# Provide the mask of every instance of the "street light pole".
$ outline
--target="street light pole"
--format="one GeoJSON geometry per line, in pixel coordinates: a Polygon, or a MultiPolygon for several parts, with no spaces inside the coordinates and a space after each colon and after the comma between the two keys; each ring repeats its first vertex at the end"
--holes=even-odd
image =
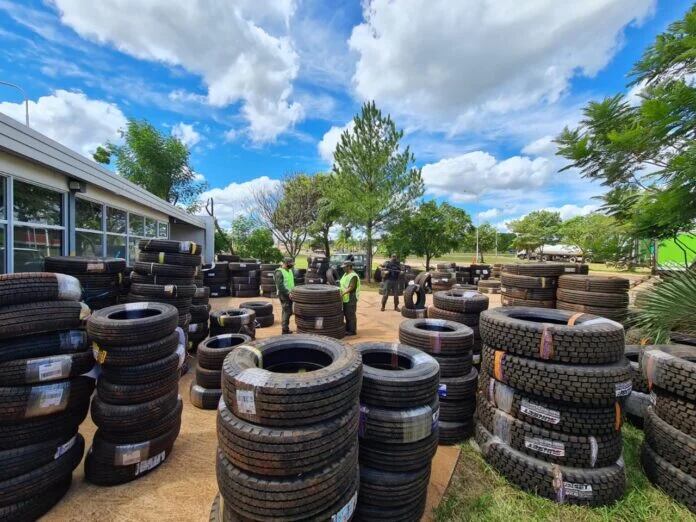
{"type": "Polygon", "coordinates": [[[20,91],[24,98],[25,106],[25,118],[26,126],[29,127],[29,114],[28,97],[24,89],[18,85],[8,82],[0,80],[0,84],[15,88],[20,91]]]}

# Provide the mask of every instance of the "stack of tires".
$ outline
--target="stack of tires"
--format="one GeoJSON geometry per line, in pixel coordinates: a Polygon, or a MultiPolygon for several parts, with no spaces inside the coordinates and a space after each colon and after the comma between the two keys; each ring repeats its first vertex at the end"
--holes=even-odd
{"type": "Polygon", "coordinates": [[[479,292],[487,294],[500,294],[501,290],[501,283],[499,279],[482,279],[478,281],[477,288],[479,292]]]}
{"type": "Polygon", "coordinates": [[[190,384],[190,400],[193,405],[202,409],[213,410],[217,408],[222,394],[221,383],[222,368],[225,357],[236,347],[251,341],[249,336],[241,334],[222,334],[208,339],[200,344],[197,356],[196,378],[190,384]]]}
{"type": "Polygon", "coordinates": [[[491,265],[487,264],[480,264],[472,263],[469,268],[470,274],[470,279],[469,283],[473,285],[478,285],[479,281],[489,279],[491,276],[491,265]]]}
{"type": "Polygon", "coordinates": [[[642,429],[647,407],[651,405],[652,401],[648,384],[640,368],[640,357],[645,346],[626,344],[624,355],[629,361],[631,368],[631,372],[632,390],[624,405],[625,416],[633,425],[642,429]]]}
{"type": "Polygon", "coordinates": [[[209,320],[211,307],[209,303],[210,292],[210,288],[205,286],[197,286],[194,292],[191,303],[191,321],[188,328],[188,347],[189,351],[195,352],[199,343],[205,339],[209,333],[209,320]]]}
{"type": "Polygon", "coordinates": [[[339,339],[345,337],[345,328],[342,299],[339,288],[333,286],[317,284],[308,284],[293,289],[293,308],[297,331],[303,333],[322,335],[339,339]]]}
{"type": "Polygon", "coordinates": [[[521,263],[519,264],[504,264],[501,276],[501,302],[503,306],[518,306],[544,308],[556,308],[556,291],[559,276],[564,275],[564,268],[562,264],[548,263],[521,263]]]}
{"type": "Polygon", "coordinates": [[[363,358],[363,384],[360,397],[361,409],[359,436],[360,440],[360,486],[357,515],[360,520],[382,520],[419,521],[424,511],[432,459],[438,446],[438,396],[439,366],[435,359],[415,348],[394,343],[363,343],[353,346],[363,358]]]}
{"type": "Polygon", "coordinates": [[[469,284],[471,276],[470,268],[468,267],[460,266],[456,268],[455,275],[456,283],[461,284],[469,284]]]}
{"type": "Polygon", "coordinates": [[[139,478],[161,465],[170,454],[180,428],[183,404],[178,393],[179,372],[185,357],[185,342],[182,329],[177,327],[179,320],[177,309],[168,304],[156,302],[118,304],[92,314],[87,323],[87,331],[93,343],[93,352],[102,369],[97,386],[97,393],[92,403],[91,414],[97,430],[85,461],[85,478],[94,484],[107,486],[125,483],[139,478]]]}
{"type": "Polygon", "coordinates": [[[226,309],[213,311],[210,315],[210,336],[216,336],[226,334],[243,334],[248,336],[252,339],[255,339],[256,325],[256,315],[254,310],[247,308],[230,308],[226,309]]]}
{"type": "Polygon", "coordinates": [[[481,314],[480,328],[484,343],[477,411],[476,439],[487,462],[510,481],[522,489],[559,502],[597,506],[610,504],[623,496],[626,482],[623,460],[621,430],[622,402],[631,393],[630,366],[624,355],[624,333],[621,325],[607,319],[557,310],[519,307],[491,309],[481,314]]]}
{"type": "Polygon", "coordinates": [[[475,398],[478,373],[472,366],[473,330],[467,326],[450,321],[435,319],[414,319],[402,321],[399,328],[399,340],[403,344],[420,349],[435,358],[440,365],[439,394],[439,433],[438,438],[440,444],[454,444],[469,437],[473,429],[473,418],[475,411],[475,398]]]}
{"type": "Polygon", "coordinates": [[[500,263],[496,263],[492,265],[491,270],[491,278],[498,279],[500,279],[500,277],[502,270],[502,264],[500,263]]]}
{"type": "Polygon", "coordinates": [[[612,276],[580,275],[562,275],[558,281],[558,288],[556,292],[556,307],[559,309],[593,314],[611,319],[623,323],[627,319],[629,299],[628,293],[629,287],[629,280],[624,278],[612,276]]]}
{"type": "Polygon", "coordinates": [[[94,365],[86,334],[82,329],[85,316],[90,310],[79,301],[81,293],[80,284],[76,278],[67,275],[47,273],[0,274],[0,440],[0,520],[35,520],[51,509],[66,493],[70,487],[73,470],[80,464],[84,451],[84,440],[77,430],[87,413],[94,384],[93,378],[85,376],[94,365]]]}
{"type": "Polygon", "coordinates": [[[123,272],[126,267],[126,260],[117,258],[55,256],[44,258],[44,269],[50,273],[58,273],[70,275],[78,279],[82,288],[82,301],[93,310],[117,304],[122,292],[123,272]]]}
{"type": "Polygon", "coordinates": [[[229,296],[230,294],[230,283],[229,264],[227,261],[220,261],[204,266],[202,272],[204,285],[210,289],[209,296],[215,298],[229,296]]]}
{"type": "Polygon", "coordinates": [[[293,271],[295,286],[304,285],[305,283],[305,278],[307,273],[307,269],[294,269],[293,271]]]}
{"type": "Polygon", "coordinates": [[[239,262],[240,260],[240,256],[235,254],[217,254],[216,258],[218,262],[222,262],[226,263],[233,262],[239,262]]]}
{"type": "Polygon", "coordinates": [[[255,260],[242,260],[244,261],[233,263],[229,263],[229,285],[232,297],[257,297],[260,295],[261,273],[261,265],[255,260]]]}
{"type": "Polygon", "coordinates": [[[247,301],[239,304],[240,308],[253,310],[255,313],[255,324],[256,328],[264,328],[272,326],[274,323],[275,319],[273,311],[273,303],[262,301],[247,301]]]}
{"type": "Polygon", "coordinates": [[[329,267],[329,259],[324,255],[320,254],[316,254],[308,257],[308,268],[306,272],[306,284],[321,284],[326,283],[326,272],[329,267]]]}
{"type": "Polygon", "coordinates": [[[121,281],[117,303],[112,303],[117,304],[126,302],[126,297],[130,291],[131,281],[131,274],[134,269],[130,266],[126,266],[121,273],[121,281]]]}
{"type": "Polygon", "coordinates": [[[277,298],[277,291],[274,279],[274,272],[281,265],[275,264],[261,264],[260,268],[261,272],[261,277],[260,281],[261,287],[261,296],[271,298],[277,298]]]}
{"type": "Polygon", "coordinates": [[[217,522],[232,520],[279,521],[306,520],[351,521],[356,507],[359,481],[358,446],[359,402],[362,368],[359,354],[343,343],[323,337],[296,335],[270,338],[237,347],[225,359],[222,373],[223,399],[218,410],[218,431],[217,476],[220,493],[213,504],[210,520],[217,522]]]}
{"type": "Polygon", "coordinates": [[[648,382],[652,390],[654,404],[647,408],[644,424],[645,437],[642,452],[642,466],[650,481],[696,514],[696,347],[685,345],[664,345],[662,346],[645,346],[640,365],[643,375],[648,382]]]}
{"type": "Polygon", "coordinates": [[[473,345],[472,349],[473,363],[477,368],[480,364],[481,351],[482,345],[479,327],[479,319],[481,312],[489,308],[489,298],[476,290],[454,289],[449,291],[435,292],[433,296],[433,305],[428,308],[428,318],[439,319],[456,322],[470,327],[473,331],[473,345]]]}
{"type": "Polygon", "coordinates": [[[441,263],[436,264],[436,270],[431,273],[431,279],[433,291],[449,290],[456,281],[456,276],[454,271],[450,269],[449,264],[441,263]]]}
{"type": "Polygon", "coordinates": [[[416,283],[408,285],[404,292],[404,302],[401,311],[402,316],[406,318],[427,318],[426,297],[425,289],[416,283]]]}

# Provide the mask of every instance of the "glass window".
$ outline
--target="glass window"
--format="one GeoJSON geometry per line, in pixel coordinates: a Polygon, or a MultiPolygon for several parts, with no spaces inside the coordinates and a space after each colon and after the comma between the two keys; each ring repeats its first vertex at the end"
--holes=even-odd
{"type": "Polygon", "coordinates": [[[63,195],[58,192],[34,185],[14,180],[14,218],[18,221],[43,224],[48,225],[62,225],[63,195]]]}
{"type": "Polygon", "coordinates": [[[102,231],[102,223],[103,205],[82,199],[76,198],[75,204],[76,208],[76,228],[95,230],[102,231]]]}
{"type": "Polygon", "coordinates": [[[0,274],[5,273],[6,271],[6,229],[5,225],[0,225],[0,274]]]}
{"type": "Polygon", "coordinates": [[[144,236],[144,217],[136,214],[131,213],[129,216],[129,233],[133,235],[144,236]]]}
{"type": "Polygon", "coordinates": [[[168,235],[169,228],[168,223],[159,222],[158,225],[158,237],[160,238],[167,239],[169,234],[168,235]]]}
{"type": "Polygon", "coordinates": [[[129,254],[129,261],[130,265],[137,261],[137,254],[139,251],[138,246],[139,238],[129,238],[128,248],[129,254]]]}
{"type": "Polygon", "coordinates": [[[58,256],[62,254],[63,238],[63,230],[48,229],[42,227],[14,226],[14,242],[13,246],[14,262],[14,272],[20,272],[43,271],[43,258],[49,256],[58,256]]]}
{"type": "Polygon", "coordinates": [[[0,177],[0,220],[6,219],[6,210],[5,206],[6,198],[6,178],[0,177]]]}
{"type": "MultiPolygon", "coordinates": [[[[106,257],[112,257],[126,259],[126,240],[125,236],[119,236],[107,235],[106,257]]],[[[131,258],[131,263],[135,259],[131,258]]]]}
{"type": "Polygon", "coordinates": [[[108,207],[107,208],[107,232],[122,234],[126,234],[127,213],[124,211],[108,207]]]}
{"type": "Polygon", "coordinates": [[[145,235],[148,237],[157,237],[157,221],[154,219],[150,218],[146,218],[145,221],[145,235]]]}
{"type": "Polygon", "coordinates": [[[76,239],[76,256],[103,256],[103,245],[104,235],[101,233],[97,233],[76,231],[75,235],[76,239]]]}

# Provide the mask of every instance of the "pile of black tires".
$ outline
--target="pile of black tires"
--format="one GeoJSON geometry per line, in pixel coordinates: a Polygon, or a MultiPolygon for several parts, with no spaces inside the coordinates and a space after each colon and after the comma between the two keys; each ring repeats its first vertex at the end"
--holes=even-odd
{"type": "Polygon", "coordinates": [[[216,336],[226,334],[241,334],[249,336],[251,339],[255,339],[256,331],[256,315],[254,310],[247,308],[228,308],[220,310],[216,310],[210,313],[210,336],[216,336]]]}
{"type": "Polygon", "coordinates": [[[295,269],[293,270],[294,280],[295,286],[304,285],[307,271],[307,269],[295,269]]]}
{"type": "Polygon", "coordinates": [[[82,460],[85,444],[77,429],[87,413],[95,379],[86,375],[95,364],[82,323],[90,310],[79,301],[81,293],[79,280],[71,276],[49,273],[0,274],[0,520],[35,520],[51,509],[66,493],[71,486],[72,472],[82,460]]]}
{"type": "Polygon", "coordinates": [[[226,356],[236,347],[251,341],[249,336],[241,334],[223,334],[209,338],[200,344],[197,357],[196,375],[190,386],[190,400],[193,405],[202,409],[213,410],[217,408],[222,393],[221,384],[221,376],[223,363],[226,356]]]}
{"type": "Polygon", "coordinates": [[[449,290],[456,282],[456,274],[455,270],[456,264],[438,263],[436,266],[436,270],[431,272],[431,282],[433,291],[438,291],[449,290]]]}
{"type": "Polygon", "coordinates": [[[401,311],[402,316],[408,319],[418,318],[421,319],[427,317],[426,297],[428,293],[432,292],[431,280],[432,274],[428,272],[421,272],[414,278],[413,283],[408,285],[404,291],[404,302],[401,311]]]}
{"type": "Polygon", "coordinates": [[[196,286],[191,303],[191,321],[188,328],[188,351],[195,353],[200,342],[207,338],[209,334],[209,322],[211,307],[209,303],[210,293],[210,288],[205,286],[196,286]]]}
{"type": "Polygon", "coordinates": [[[183,404],[178,392],[179,373],[185,357],[185,342],[182,329],[177,327],[179,320],[177,309],[168,304],[156,302],[122,304],[100,310],[91,315],[87,323],[87,331],[92,342],[93,352],[102,369],[97,385],[97,393],[91,405],[92,420],[98,428],[85,461],[85,478],[94,484],[107,486],[125,483],[140,478],[159,466],[169,457],[180,429],[183,404]]]}
{"type": "Polygon", "coordinates": [[[650,481],[696,514],[696,347],[685,345],[663,345],[661,346],[646,346],[641,358],[640,364],[643,376],[651,387],[653,405],[647,408],[644,423],[645,436],[642,451],[642,466],[650,481]]]}
{"type": "Polygon", "coordinates": [[[261,273],[261,264],[252,259],[243,259],[239,262],[233,262],[229,263],[229,281],[230,295],[234,297],[257,297],[260,295],[261,273]]]}
{"type": "Polygon", "coordinates": [[[266,328],[271,326],[274,324],[275,320],[274,312],[272,303],[264,301],[246,301],[240,303],[239,307],[242,309],[246,309],[253,310],[255,314],[255,328],[266,328]]]}
{"type": "Polygon", "coordinates": [[[307,284],[293,289],[293,308],[297,330],[301,333],[317,334],[340,339],[345,336],[345,327],[343,311],[343,304],[339,288],[332,286],[320,284],[307,284]]]}
{"type": "Polygon", "coordinates": [[[58,256],[44,258],[44,270],[49,273],[58,273],[70,275],[78,279],[82,288],[82,300],[92,311],[117,304],[123,288],[123,273],[126,267],[126,260],[117,258],[58,256]]]}
{"type": "Polygon", "coordinates": [[[438,361],[440,369],[439,388],[439,426],[438,435],[440,444],[455,444],[469,437],[472,434],[476,404],[475,398],[478,373],[472,365],[472,351],[474,336],[471,328],[463,324],[445,320],[428,318],[402,321],[399,328],[399,339],[401,343],[418,349],[430,355],[438,361]]]}
{"type": "Polygon", "coordinates": [[[501,281],[498,279],[483,279],[478,281],[477,288],[479,292],[487,294],[500,294],[501,290],[501,281]]]}
{"type": "Polygon", "coordinates": [[[269,298],[277,298],[277,291],[274,278],[275,270],[281,265],[277,264],[261,264],[260,268],[261,270],[261,277],[260,281],[261,289],[261,296],[269,298]]]}
{"type": "Polygon", "coordinates": [[[553,263],[520,263],[518,264],[504,264],[501,276],[501,302],[503,306],[516,306],[546,308],[556,308],[556,289],[558,285],[558,278],[565,273],[564,265],[553,263]]]}
{"type": "Polygon", "coordinates": [[[556,292],[556,307],[560,309],[578,312],[589,313],[611,319],[623,323],[627,319],[629,299],[628,293],[629,287],[629,279],[613,276],[580,275],[570,274],[561,276],[558,281],[558,288],[556,292]]]}
{"type": "Polygon", "coordinates": [[[558,502],[596,506],[611,504],[623,496],[626,482],[622,453],[621,423],[622,419],[622,401],[631,393],[631,368],[624,354],[624,333],[621,325],[608,319],[558,310],[518,307],[491,309],[481,314],[480,328],[484,343],[477,411],[476,439],[487,462],[518,487],[558,502]]]}
{"type": "Polygon", "coordinates": [[[439,366],[434,358],[415,348],[395,343],[362,343],[353,347],[362,356],[363,366],[359,435],[360,439],[360,486],[357,515],[360,520],[384,520],[419,521],[424,511],[432,459],[438,446],[438,421],[439,409],[438,396],[439,366]]]}
{"type": "Polygon", "coordinates": [[[225,261],[220,260],[221,255],[218,255],[218,261],[209,265],[205,265],[202,269],[204,285],[210,289],[210,293],[209,296],[214,298],[221,297],[225,297],[230,295],[230,284],[229,263],[225,261]]]}
{"type": "Polygon", "coordinates": [[[491,276],[492,272],[492,267],[488,264],[476,263],[472,263],[469,267],[470,279],[468,284],[477,285],[482,281],[488,280],[491,276]]]}
{"type": "Polygon", "coordinates": [[[305,274],[305,284],[322,284],[327,283],[326,277],[326,273],[329,268],[329,259],[324,255],[320,254],[316,254],[308,257],[308,267],[305,274]]]}
{"type": "Polygon", "coordinates": [[[358,353],[343,343],[326,337],[297,335],[270,338],[236,347],[224,360],[222,375],[223,400],[218,410],[217,426],[218,430],[217,477],[220,493],[213,503],[210,521],[237,520],[325,520],[350,521],[356,508],[359,482],[358,449],[359,403],[362,373],[362,364],[358,353]]]}

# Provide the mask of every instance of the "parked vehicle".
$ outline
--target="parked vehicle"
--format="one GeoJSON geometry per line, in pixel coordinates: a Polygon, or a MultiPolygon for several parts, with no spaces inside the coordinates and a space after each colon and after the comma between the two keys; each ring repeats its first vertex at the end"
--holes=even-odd
{"type": "Polygon", "coordinates": [[[361,279],[364,279],[366,275],[366,254],[340,253],[331,255],[329,262],[329,266],[337,270],[339,275],[342,276],[344,272],[341,264],[347,260],[353,260],[353,269],[358,274],[361,279]]]}
{"type": "Polygon", "coordinates": [[[589,260],[589,256],[584,254],[577,246],[558,244],[560,245],[544,245],[529,253],[525,250],[518,251],[516,256],[520,259],[525,259],[547,261],[558,261],[581,262],[589,260]]]}

